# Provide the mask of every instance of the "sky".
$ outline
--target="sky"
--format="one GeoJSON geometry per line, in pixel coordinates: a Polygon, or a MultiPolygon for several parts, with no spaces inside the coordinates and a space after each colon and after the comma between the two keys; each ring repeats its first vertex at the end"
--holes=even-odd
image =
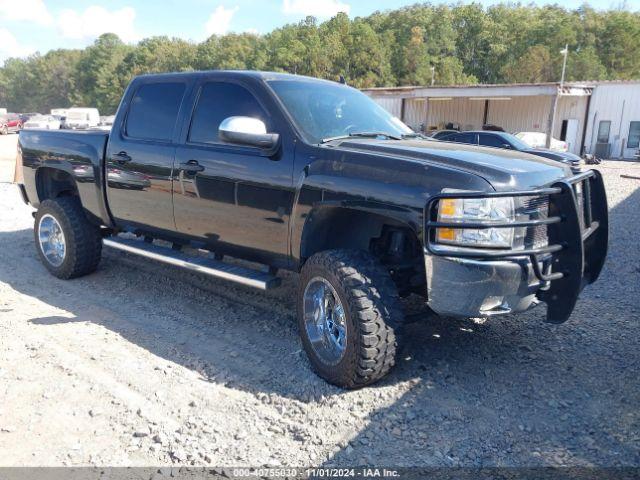
{"type": "MultiPolygon", "coordinates": [[[[195,41],[202,41],[211,35],[232,32],[267,33],[278,26],[298,21],[310,14],[324,21],[339,12],[347,12],[350,17],[365,16],[377,10],[386,10],[414,4],[416,0],[224,0],[0,0],[0,65],[7,57],[23,57],[36,52],[45,53],[50,49],[63,48],[82,48],[90,44],[101,34],[107,32],[117,33],[126,43],[134,43],[143,38],[156,35],[173,36],[195,41]]],[[[559,3],[567,8],[575,8],[581,5],[585,0],[531,0],[536,5],[559,3]]],[[[591,6],[598,9],[605,9],[622,4],[615,0],[588,0],[591,6]]],[[[640,0],[626,0],[626,6],[633,10],[640,10],[640,0]]],[[[498,4],[500,0],[478,0],[485,5],[498,4]]]]}

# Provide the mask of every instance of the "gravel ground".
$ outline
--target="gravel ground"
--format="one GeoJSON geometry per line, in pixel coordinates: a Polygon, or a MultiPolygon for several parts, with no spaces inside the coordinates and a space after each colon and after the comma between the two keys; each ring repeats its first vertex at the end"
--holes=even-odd
{"type": "Polygon", "coordinates": [[[640,225],[640,180],[620,178],[621,173],[640,176],[640,164],[610,162],[602,166],[610,198],[612,231],[611,252],[600,282],[586,289],[570,321],[562,325],[543,324],[544,308],[480,323],[434,317],[414,297],[404,305],[412,321],[397,366],[388,378],[373,387],[347,393],[324,383],[311,372],[297,336],[292,301],[296,276],[285,275],[282,289],[266,294],[208,279],[106,249],[98,272],[82,279],[63,281],[53,278],[38,261],[33,243],[31,209],[21,203],[15,185],[0,184],[0,466],[111,465],[131,466],[186,464],[227,466],[353,464],[409,466],[640,466],[640,393],[639,384],[640,252],[637,235],[640,225]]]}

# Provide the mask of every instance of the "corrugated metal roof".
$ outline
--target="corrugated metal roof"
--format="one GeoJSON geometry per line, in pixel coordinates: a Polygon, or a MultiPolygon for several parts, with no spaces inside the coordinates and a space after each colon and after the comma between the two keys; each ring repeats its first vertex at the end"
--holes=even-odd
{"type": "MultiPolygon", "coordinates": [[[[493,84],[467,84],[445,85],[424,85],[364,88],[363,91],[380,92],[388,91],[389,92],[398,92],[419,89],[449,89],[472,88],[493,88],[516,87],[542,87],[559,86],[561,82],[542,82],[538,83],[515,83],[493,84]]],[[[600,84],[611,84],[615,83],[626,84],[640,84],[640,79],[636,80],[616,80],[594,81],[564,82],[564,87],[583,88],[593,88],[600,84]]]]}

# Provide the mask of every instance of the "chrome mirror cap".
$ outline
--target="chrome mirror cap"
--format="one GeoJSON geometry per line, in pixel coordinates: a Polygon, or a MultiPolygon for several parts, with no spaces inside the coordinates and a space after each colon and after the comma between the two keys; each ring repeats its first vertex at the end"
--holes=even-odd
{"type": "Polygon", "coordinates": [[[268,133],[264,122],[256,118],[240,116],[233,116],[227,118],[221,122],[218,133],[219,139],[226,143],[238,145],[249,146],[259,148],[262,155],[271,156],[275,154],[279,145],[279,134],[273,133],[268,133]]]}
{"type": "Polygon", "coordinates": [[[266,126],[264,122],[256,118],[241,116],[233,116],[227,118],[221,122],[219,130],[229,133],[240,133],[261,135],[267,133],[266,126]]]}

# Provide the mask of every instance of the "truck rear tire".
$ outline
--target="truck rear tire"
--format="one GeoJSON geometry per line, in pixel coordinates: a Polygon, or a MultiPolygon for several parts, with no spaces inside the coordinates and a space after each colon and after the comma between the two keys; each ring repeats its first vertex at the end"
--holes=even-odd
{"type": "Polygon", "coordinates": [[[47,269],[55,276],[62,279],[69,279],[78,277],[94,272],[100,260],[102,248],[102,239],[99,228],[88,221],[78,198],[69,196],[46,200],[41,203],[36,215],[34,228],[35,242],[40,258],[47,269]]]}
{"type": "Polygon", "coordinates": [[[396,287],[386,269],[371,255],[363,251],[331,250],[318,253],[308,259],[302,269],[297,299],[299,330],[304,348],[315,371],[327,381],[338,386],[351,389],[366,386],[384,377],[395,363],[396,341],[395,329],[402,322],[402,312],[396,287]]]}

